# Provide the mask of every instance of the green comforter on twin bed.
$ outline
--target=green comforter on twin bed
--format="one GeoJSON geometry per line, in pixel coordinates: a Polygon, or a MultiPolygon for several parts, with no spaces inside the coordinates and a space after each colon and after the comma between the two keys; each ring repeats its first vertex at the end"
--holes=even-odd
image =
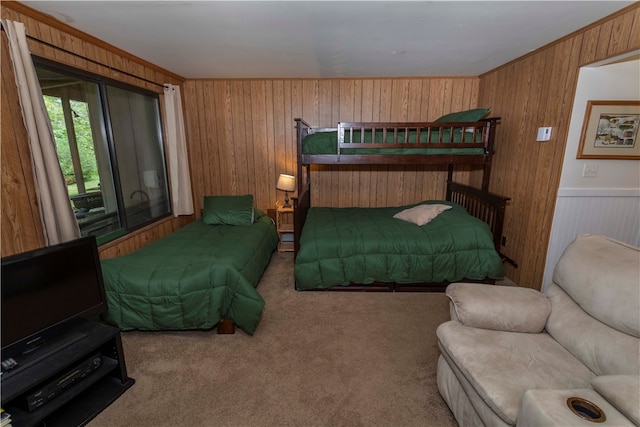
{"type": "Polygon", "coordinates": [[[207,225],[198,220],[130,254],[101,261],[109,309],[105,320],[125,330],[137,329],[146,330],[207,329],[214,327],[222,318],[229,319],[250,335],[254,333],[264,307],[264,301],[255,288],[277,245],[278,237],[273,221],[267,216],[262,216],[251,225],[207,225]]]}
{"type": "Polygon", "coordinates": [[[491,233],[487,224],[468,214],[464,208],[453,203],[439,201],[426,203],[440,203],[454,206],[422,227],[392,217],[398,212],[417,205],[381,208],[310,208],[301,236],[300,249],[295,260],[295,276],[297,288],[301,290],[330,287],[352,283],[367,284],[378,282],[413,283],[455,281],[466,279],[502,278],[504,274],[501,259],[494,247],[491,233]]]}

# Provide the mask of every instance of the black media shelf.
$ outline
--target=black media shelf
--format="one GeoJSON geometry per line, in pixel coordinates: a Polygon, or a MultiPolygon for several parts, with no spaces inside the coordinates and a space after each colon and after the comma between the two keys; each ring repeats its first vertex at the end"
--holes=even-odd
{"type": "Polygon", "coordinates": [[[24,367],[20,364],[6,377],[2,376],[2,408],[11,415],[13,427],[29,427],[45,422],[47,426],[81,426],[86,424],[136,382],[127,376],[126,368],[119,329],[97,322],[83,321],[69,334],[65,334],[44,348],[37,350],[26,357],[31,359],[36,358],[38,362],[32,363],[25,359],[26,363],[24,367]],[[50,384],[58,382],[75,371],[78,366],[96,357],[101,357],[101,365],[83,377],[79,377],[45,403],[31,411],[27,410],[26,398],[50,384]],[[78,339],[79,333],[83,337],[78,339]],[[37,354],[40,350],[43,354],[37,354]]]}

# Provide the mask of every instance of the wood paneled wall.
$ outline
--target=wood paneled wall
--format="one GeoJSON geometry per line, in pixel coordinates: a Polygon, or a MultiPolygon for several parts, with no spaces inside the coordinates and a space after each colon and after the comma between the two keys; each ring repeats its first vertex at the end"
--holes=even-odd
{"type": "MultiPolygon", "coordinates": [[[[506,215],[506,245],[502,250],[521,265],[517,270],[507,266],[507,276],[524,286],[540,289],[579,67],[626,52],[640,48],[640,5],[636,3],[616,14],[477,78],[303,79],[189,80],[182,84],[195,206],[199,215],[204,195],[253,193],[258,207],[268,209],[284,196],[274,188],[278,174],[295,172],[295,134],[293,118],[301,117],[314,126],[333,127],[339,121],[430,121],[447,112],[477,107],[491,107],[493,116],[503,117],[497,131],[497,147],[490,190],[513,198],[506,215]],[[535,142],[536,129],[541,126],[553,126],[552,140],[544,143],[535,142]]],[[[444,196],[445,169],[420,167],[348,167],[315,167],[313,205],[372,206],[395,205],[444,196]]],[[[42,246],[25,135],[11,79],[6,76],[4,60],[2,66],[2,255],[42,246]]],[[[30,46],[36,54],[153,90],[157,87],[113,70],[119,69],[155,82],[180,84],[180,78],[16,3],[2,2],[2,17],[24,22],[29,35],[84,55],[107,66],[100,66],[30,41],[30,46]]],[[[160,222],[123,241],[101,248],[104,257],[128,252],[170,232],[191,219],[181,219],[160,222]]],[[[456,180],[478,185],[479,173],[465,170],[456,174],[456,180]]]]}
{"type": "MultiPolygon", "coordinates": [[[[2,37],[2,98],[1,163],[2,171],[1,230],[2,240],[1,255],[5,256],[41,247],[45,244],[36,196],[27,137],[23,122],[5,33],[2,37]]],[[[2,2],[0,11],[2,18],[25,23],[27,36],[38,40],[28,39],[29,48],[33,54],[162,94],[162,83],[181,84],[182,78],[92,37],[16,2],[2,2]],[[39,40],[89,59],[87,60],[39,42],[39,40]]],[[[101,258],[127,253],[163,236],[193,220],[193,216],[161,221],[135,233],[100,247],[101,258]]]]}
{"type": "Polygon", "coordinates": [[[18,100],[18,95],[13,68],[10,59],[6,33],[2,31],[2,47],[1,76],[2,80],[1,115],[1,177],[1,234],[2,256],[22,252],[44,246],[41,217],[37,207],[30,152],[27,143],[27,137],[18,100]]]}
{"type": "MultiPolygon", "coordinates": [[[[430,121],[446,113],[477,107],[479,78],[466,78],[313,79],[187,80],[184,84],[187,136],[190,143],[190,159],[196,211],[202,206],[203,196],[225,194],[253,194],[258,207],[265,209],[273,207],[276,201],[284,199],[284,194],[276,190],[275,185],[279,173],[295,174],[296,160],[296,142],[294,118],[300,117],[315,127],[335,127],[339,121],[430,121]]],[[[382,206],[408,204],[424,199],[444,198],[446,167],[331,166],[314,168],[312,202],[316,206],[382,206]]],[[[469,168],[455,175],[457,180],[469,182],[469,168]]]]}
{"type": "Polygon", "coordinates": [[[507,210],[505,235],[509,238],[503,252],[520,263],[518,270],[507,266],[507,276],[523,286],[539,289],[542,284],[547,250],[562,166],[576,85],[580,67],[640,48],[640,5],[635,5],[519,59],[507,64],[480,77],[479,104],[491,106],[495,114],[503,118],[497,132],[497,154],[494,162],[490,190],[513,197],[507,210]],[[552,136],[549,142],[536,142],[537,127],[553,126],[552,136]]]}

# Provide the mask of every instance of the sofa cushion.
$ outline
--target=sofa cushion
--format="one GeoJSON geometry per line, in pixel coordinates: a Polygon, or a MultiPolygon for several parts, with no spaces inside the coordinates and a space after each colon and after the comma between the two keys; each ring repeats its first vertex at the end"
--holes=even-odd
{"type": "Polygon", "coordinates": [[[615,329],[640,338],[640,249],[605,236],[589,234],[581,234],[566,248],[554,271],[553,282],[559,286],[585,311],[593,317],[615,329]]]}
{"type": "Polygon", "coordinates": [[[451,319],[457,319],[466,326],[496,330],[531,333],[539,333],[543,330],[551,309],[551,304],[546,297],[536,290],[532,289],[506,286],[499,286],[471,283],[453,283],[447,287],[446,293],[452,303],[455,314],[451,319]],[[500,304],[495,303],[500,300],[500,304]]]}
{"type": "Polygon", "coordinates": [[[551,313],[547,321],[546,332],[550,335],[597,375],[633,374],[637,376],[640,372],[640,339],[616,330],[595,319],[583,310],[558,286],[552,283],[545,292],[552,305],[551,313]]]}
{"type": "Polygon", "coordinates": [[[592,380],[591,384],[596,391],[623,414],[637,425],[640,425],[640,376],[636,375],[608,375],[596,377],[592,380]]]}
{"type": "Polygon", "coordinates": [[[489,408],[475,391],[471,385],[451,361],[446,358],[445,354],[441,354],[438,360],[437,371],[437,383],[439,392],[447,403],[455,418],[459,426],[477,426],[508,427],[508,425],[489,408]]]}
{"type": "Polygon", "coordinates": [[[440,325],[436,331],[441,350],[465,377],[488,406],[502,419],[508,424],[515,425],[522,396],[528,389],[542,389],[553,388],[560,389],[588,387],[594,374],[547,334],[527,334],[497,331],[468,327],[456,321],[450,321],[440,325]]]}

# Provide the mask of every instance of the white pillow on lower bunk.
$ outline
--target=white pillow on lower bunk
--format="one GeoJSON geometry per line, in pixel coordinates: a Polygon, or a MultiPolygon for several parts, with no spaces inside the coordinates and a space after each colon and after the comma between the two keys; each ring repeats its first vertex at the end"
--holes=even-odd
{"type": "Polygon", "coordinates": [[[445,210],[451,209],[451,205],[435,204],[422,204],[424,205],[419,205],[412,208],[406,209],[394,215],[395,218],[410,222],[420,226],[427,224],[445,210]]]}

